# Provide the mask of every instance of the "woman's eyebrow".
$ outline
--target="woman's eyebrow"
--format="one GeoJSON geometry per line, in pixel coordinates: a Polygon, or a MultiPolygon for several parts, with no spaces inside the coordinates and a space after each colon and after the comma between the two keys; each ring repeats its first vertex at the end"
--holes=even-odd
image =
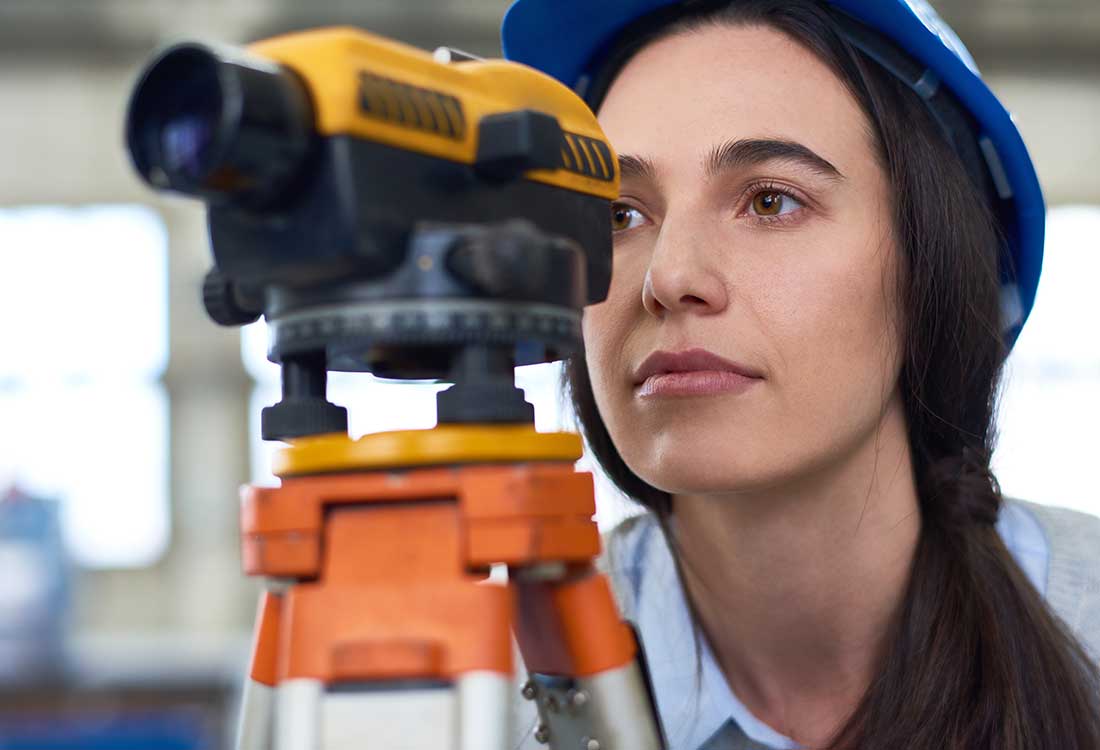
{"type": "Polygon", "coordinates": [[[712,178],[726,170],[757,165],[772,160],[781,160],[798,163],[831,180],[844,180],[844,176],[834,165],[807,147],[797,142],[773,139],[741,139],[729,141],[722,145],[714,148],[705,162],[705,172],[707,179],[712,178]]]}
{"type": "Polygon", "coordinates": [[[628,178],[643,178],[651,182],[657,182],[656,173],[656,169],[653,162],[643,157],[626,154],[620,154],[618,158],[620,170],[620,179],[624,180],[628,178]]]}
{"type": "MultiPolygon", "coordinates": [[[[782,160],[799,163],[831,180],[844,180],[844,176],[834,165],[805,146],[796,142],[774,139],[741,139],[730,141],[713,149],[705,162],[705,175],[709,179],[726,170],[751,166],[774,160],[782,160]]],[[[618,157],[620,169],[620,179],[640,178],[657,183],[657,169],[652,161],[642,156],[621,153],[618,157]]]]}

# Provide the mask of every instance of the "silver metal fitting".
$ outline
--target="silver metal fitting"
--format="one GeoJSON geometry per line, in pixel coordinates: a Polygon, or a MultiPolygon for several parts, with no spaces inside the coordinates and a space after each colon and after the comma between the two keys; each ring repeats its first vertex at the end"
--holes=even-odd
{"type": "Polygon", "coordinates": [[[289,589],[297,583],[297,579],[289,578],[265,577],[263,581],[264,586],[267,591],[272,594],[279,595],[285,594],[289,589]]]}
{"type": "Polygon", "coordinates": [[[524,698],[528,700],[534,700],[537,695],[537,688],[534,682],[528,679],[522,687],[521,693],[524,698]]]}
{"type": "Polygon", "coordinates": [[[445,46],[442,46],[435,49],[433,53],[433,58],[435,62],[444,64],[461,62],[476,61],[482,60],[483,58],[467,52],[458,49],[445,46]]]}
{"type": "Polygon", "coordinates": [[[549,744],[550,730],[545,724],[540,724],[534,733],[534,737],[537,742],[541,744],[549,744]]]}

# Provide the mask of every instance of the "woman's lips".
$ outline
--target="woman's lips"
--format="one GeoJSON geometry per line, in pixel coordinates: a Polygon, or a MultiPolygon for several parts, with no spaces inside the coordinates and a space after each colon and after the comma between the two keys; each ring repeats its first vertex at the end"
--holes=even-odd
{"type": "Polygon", "coordinates": [[[728,371],[706,370],[672,372],[652,375],[635,387],[636,395],[640,397],[675,396],[694,396],[715,395],[723,393],[739,393],[744,392],[762,379],[728,371]]]}

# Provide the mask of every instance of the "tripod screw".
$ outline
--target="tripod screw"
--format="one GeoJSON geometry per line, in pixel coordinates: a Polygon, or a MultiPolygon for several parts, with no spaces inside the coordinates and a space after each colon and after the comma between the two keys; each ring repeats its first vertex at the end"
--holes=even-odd
{"type": "Polygon", "coordinates": [[[541,744],[549,744],[550,730],[545,724],[540,724],[534,733],[534,737],[537,742],[541,744]]]}
{"type": "Polygon", "coordinates": [[[537,694],[537,689],[533,681],[528,680],[524,685],[521,691],[523,697],[528,700],[534,700],[537,694]]]}
{"type": "Polygon", "coordinates": [[[595,739],[587,739],[583,747],[583,750],[600,750],[600,743],[595,739]]]}

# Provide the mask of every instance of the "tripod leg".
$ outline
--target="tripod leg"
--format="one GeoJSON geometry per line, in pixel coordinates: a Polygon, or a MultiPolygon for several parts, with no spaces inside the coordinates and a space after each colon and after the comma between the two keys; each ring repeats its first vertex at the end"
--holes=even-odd
{"type": "Polygon", "coordinates": [[[275,696],[275,659],[278,640],[279,616],[283,597],[266,590],[260,597],[253,641],[253,654],[249,677],[245,682],[241,704],[236,745],[237,750],[271,750],[272,744],[273,707],[275,696]]]}
{"type": "Polygon", "coordinates": [[[511,694],[513,687],[511,677],[488,671],[477,671],[464,674],[458,680],[458,724],[459,750],[508,750],[511,733],[511,728],[508,722],[511,694]]]}
{"type": "Polygon", "coordinates": [[[319,680],[300,678],[282,681],[276,690],[274,733],[275,737],[274,750],[321,750],[321,704],[324,694],[324,684],[319,680]]]}
{"type": "Polygon", "coordinates": [[[461,674],[453,684],[421,685],[414,681],[398,681],[384,685],[360,685],[326,693],[321,700],[321,746],[326,750],[510,750],[511,728],[507,720],[512,683],[511,677],[495,672],[479,670],[461,674]]]}
{"type": "Polygon", "coordinates": [[[454,685],[426,683],[422,681],[397,681],[381,684],[350,686],[326,693],[322,703],[322,747],[327,750],[459,750],[455,720],[457,709],[454,685]]]}
{"type": "Polygon", "coordinates": [[[523,694],[536,702],[541,723],[536,736],[553,750],[628,748],[635,750],[663,750],[666,745],[639,643],[629,624],[621,621],[607,578],[590,567],[558,580],[533,580],[521,573],[517,578],[517,638],[531,679],[523,694]]]}
{"type": "Polygon", "coordinates": [[[236,746],[237,750],[271,750],[271,732],[273,717],[274,689],[249,678],[244,685],[236,746]]]}

